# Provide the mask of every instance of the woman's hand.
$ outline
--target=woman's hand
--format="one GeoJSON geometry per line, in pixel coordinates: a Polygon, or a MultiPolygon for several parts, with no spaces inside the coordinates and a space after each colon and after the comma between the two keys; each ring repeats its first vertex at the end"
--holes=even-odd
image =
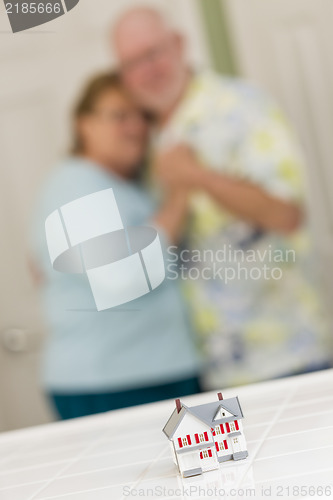
{"type": "Polygon", "coordinates": [[[155,217],[155,223],[163,228],[171,242],[176,243],[182,238],[184,226],[187,218],[189,206],[188,200],[191,183],[191,175],[193,178],[196,165],[195,156],[189,147],[185,145],[179,145],[161,152],[156,155],[154,165],[154,174],[157,182],[163,186],[165,193],[164,201],[160,210],[155,217]]]}
{"type": "Polygon", "coordinates": [[[188,192],[192,190],[201,190],[218,203],[224,209],[258,227],[283,233],[289,233],[298,228],[302,220],[302,210],[297,203],[285,201],[269,194],[259,186],[224,174],[202,166],[191,149],[183,143],[157,155],[155,170],[157,177],[165,188],[171,191],[184,190],[188,192]]]}
{"type": "Polygon", "coordinates": [[[156,155],[154,163],[154,171],[158,182],[168,189],[172,189],[179,188],[187,190],[196,187],[199,174],[201,169],[198,161],[194,153],[188,145],[180,144],[161,152],[156,155]]]}
{"type": "Polygon", "coordinates": [[[161,208],[154,218],[155,223],[159,226],[163,228],[168,237],[171,242],[176,243],[182,238],[184,226],[186,222],[189,207],[188,200],[188,191],[184,189],[176,188],[167,189],[164,202],[161,208]]]}

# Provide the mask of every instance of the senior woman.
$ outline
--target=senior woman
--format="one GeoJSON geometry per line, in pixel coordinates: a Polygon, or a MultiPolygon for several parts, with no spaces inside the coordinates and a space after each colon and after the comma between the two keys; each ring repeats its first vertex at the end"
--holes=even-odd
{"type": "Polygon", "coordinates": [[[198,374],[199,363],[191,335],[190,325],[177,282],[167,279],[155,290],[120,307],[98,312],[95,307],[90,287],[85,275],[60,273],[53,270],[49,259],[44,227],[46,216],[63,205],[84,196],[109,188],[113,189],[124,226],[152,225],[160,232],[162,241],[175,243],[179,237],[186,214],[186,198],[182,192],[176,190],[169,193],[162,206],[157,207],[140,185],[138,178],[146,151],[148,130],[145,118],[124,91],[116,75],[107,73],[96,77],[87,85],[76,107],[74,119],[75,141],[74,154],[61,162],[46,182],[39,204],[33,239],[34,259],[43,275],[41,287],[45,316],[49,331],[43,357],[43,385],[63,419],[199,392],[198,374]]]}

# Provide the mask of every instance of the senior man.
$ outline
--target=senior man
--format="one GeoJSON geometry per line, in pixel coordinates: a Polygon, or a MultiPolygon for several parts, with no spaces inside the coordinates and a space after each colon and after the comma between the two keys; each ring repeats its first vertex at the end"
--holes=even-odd
{"type": "MultiPolygon", "coordinates": [[[[235,385],[323,368],[331,365],[331,347],[324,317],[312,278],[311,248],[303,213],[302,161],[293,133],[276,103],[259,89],[242,80],[224,77],[209,71],[193,71],[186,58],[185,40],[158,11],[148,7],[135,7],[119,17],[112,34],[113,42],[124,84],[142,108],[154,118],[155,175],[166,189],[183,189],[189,196],[188,248],[192,256],[191,265],[181,262],[186,270],[184,281],[207,360],[207,367],[204,382],[207,388],[235,385]]],[[[174,253],[170,251],[171,261],[175,260],[174,253]]]]}

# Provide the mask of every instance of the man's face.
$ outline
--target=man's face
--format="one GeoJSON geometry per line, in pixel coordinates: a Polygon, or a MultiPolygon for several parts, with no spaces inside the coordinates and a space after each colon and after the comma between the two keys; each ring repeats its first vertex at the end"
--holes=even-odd
{"type": "Polygon", "coordinates": [[[115,37],[115,46],[122,76],[124,83],[138,103],[148,111],[159,114],[165,112],[174,105],[178,98],[182,88],[184,71],[183,42],[181,37],[168,29],[160,22],[154,18],[140,16],[136,19],[129,20],[118,27],[115,37]]]}

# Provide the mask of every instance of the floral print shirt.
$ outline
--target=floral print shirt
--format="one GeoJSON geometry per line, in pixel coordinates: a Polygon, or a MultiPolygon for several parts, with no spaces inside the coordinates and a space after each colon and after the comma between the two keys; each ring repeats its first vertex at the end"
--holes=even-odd
{"type": "MultiPolygon", "coordinates": [[[[192,309],[192,316],[206,362],[204,381],[207,388],[237,385],[319,368],[330,363],[329,336],[315,283],[313,259],[309,235],[305,225],[288,235],[262,230],[234,216],[203,193],[195,193],[191,199],[191,221],[188,228],[187,252],[180,252],[178,263],[187,269],[182,274],[184,291],[192,309]]],[[[168,123],[157,135],[155,148],[165,148],[177,143],[187,143],[195,152],[205,167],[255,184],[271,195],[283,200],[302,203],[304,194],[302,157],[292,131],[276,103],[261,90],[246,81],[220,76],[212,72],[204,72],[194,75],[184,99],[168,123]]]]}

